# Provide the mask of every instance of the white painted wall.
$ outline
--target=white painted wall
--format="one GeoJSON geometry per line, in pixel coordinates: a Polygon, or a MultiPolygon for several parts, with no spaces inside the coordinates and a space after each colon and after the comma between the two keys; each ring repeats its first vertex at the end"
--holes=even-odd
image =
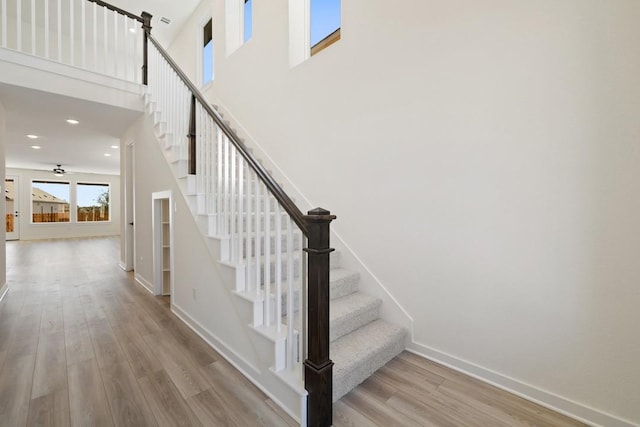
{"type": "MultiPolygon", "coordinates": [[[[5,177],[5,154],[6,140],[5,113],[4,106],[0,102],[0,176],[3,176],[0,192],[4,194],[5,190],[4,175],[5,177]]],[[[0,297],[2,297],[6,290],[6,245],[4,244],[6,236],[6,229],[4,223],[0,228],[0,241],[3,242],[0,246],[0,297]]],[[[0,218],[5,218],[6,210],[5,199],[3,195],[0,205],[0,218]]]]}
{"type": "MultiPolygon", "coordinates": [[[[7,168],[5,174],[19,176],[20,194],[20,214],[19,218],[20,234],[20,240],[30,240],[60,238],[69,238],[120,235],[120,177],[115,175],[85,174],[80,173],[68,174],[61,178],[55,177],[51,172],[22,169],[7,168]],[[102,183],[110,183],[110,210],[111,220],[107,222],[90,222],[48,223],[32,224],[31,219],[31,180],[56,180],[71,182],[70,194],[73,201],[75,196],[75,186],[77,182],[102,183]]],[[[74,210],[73,204],[70,210],[74,210]]],[[[75,217],[72,212],[72,219],[75,217]]]]}
{"type": "Polygon", "coordinates": [[[351,0],[342,2],[342,40],[291,70],[288,65],[288,1],[282,0],[255,3],[253,38],[227,58],[224,48],[224,3],[204,0],[169,50],[192,78],[196,76],[197,21],[213,4],[216,78],[206,94],[231,112],[251,144],[259,144],[277,167],[313,205],[323,206],[339,216],[333,228],[414,319],[412,349],[571,413],[607,425],[629,425],[640,422],[640,347],[639,343],[640,211],[640,2],[632,0],[418,1],[351,0]]]}

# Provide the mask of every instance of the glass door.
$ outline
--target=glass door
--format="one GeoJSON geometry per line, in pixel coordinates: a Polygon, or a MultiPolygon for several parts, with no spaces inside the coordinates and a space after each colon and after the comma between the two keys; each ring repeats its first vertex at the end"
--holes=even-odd
{"type": "Polygon", "coordinates": [[[5,220],[6,228],[6,240],[19,240],[19,202],[18,197],[19,193],[18,177],[5,177],[5,192],[6,214],[5,220]]]}

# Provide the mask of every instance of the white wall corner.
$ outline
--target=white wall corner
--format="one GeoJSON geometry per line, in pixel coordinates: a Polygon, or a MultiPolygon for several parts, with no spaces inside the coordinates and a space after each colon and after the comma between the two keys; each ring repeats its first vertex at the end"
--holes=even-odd
{"type": "Polygon", "coordinates": [[[8,283],[5,282],[0,289],[0,302],[2,301],[8,292],[9,288],[8,283]]]}

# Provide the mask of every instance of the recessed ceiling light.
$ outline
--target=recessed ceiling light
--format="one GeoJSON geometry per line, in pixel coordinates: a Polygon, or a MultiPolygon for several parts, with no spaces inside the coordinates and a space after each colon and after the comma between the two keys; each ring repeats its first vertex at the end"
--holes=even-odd
{"type": "Polygon", "coordinates": [[[79,124],[79,121],[74,119],[67,119],[66,122],[70,124],[75,125],[79,124]]]}
{"type": "Polygon", "coordinates": [[[41,149],[41,146],[36,145],[32,145],[31,148],[37,150],[41,149]]]}
{"type": "Polygon", "coordinates": [[[116,145],[112,145],[111,148],[113,149],[117,149],[120,147],[116,145]]]}
{"type": "Polygon", "coordinates": [[[33,139],[37,139],[40,137],[38,136],[33,134],[30,134],[26,135],[28,138],[33,139]]]}
{"type": "Polygon", "coordinates": [[[106,157],[110,157],[113,156],[109,153],[105,153],[104,156],[106,157]]]}

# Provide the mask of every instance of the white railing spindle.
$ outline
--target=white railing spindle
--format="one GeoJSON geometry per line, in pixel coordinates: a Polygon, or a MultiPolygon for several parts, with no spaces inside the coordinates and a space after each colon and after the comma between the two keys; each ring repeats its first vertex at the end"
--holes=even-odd
{"type": "Polygon", "coordinates": [[[237,202],[238,206],[237,215],[237,220],[238,224],[237,227],[238,239],[236,261],[239,265],[243,259],[243,248],[245,248],[244,223],[247,217],[244,208],[244,190],[245,186],[244,165],[243,158],[238,155],[238,187],[237,202]]]}
{"type": "Polygon", "coordinates": [[[75,65],[75,39],[74,26],[75,22],[74,17],[74,0],[69,0],[69,20],[70,18],[69,27],[69,47],[70,51],[69,64],[71,65],[75,65]]]}
{"type": "Polygon", "coordinates": [[[255,235],[254,248],[256,259],[255,271],[256,289],[256,298],[260,298],[260,286],[262,282],[261,278],[262,268],[262,258],[260,248],[264,237],[260,230],[260,199],[262,187],[260,180],[256,179],[255,186],[255,195],[253,196],[254,204],[255,235]]]}
{"type": "MultiPolygon", "coordinates": [[[[265,190],[264,201],[264,211],[263,215],[264,221],[264,257],[265,261],[264,282],[265,304],[265,326],[271,326],[272,317],[271,291],[271,231],[270,216],[271,212],[270,193],[265,190]]],[[[276,295],[276,299],[281,296],[276,295]]]]}
{"type": "Polygon", "coordinates": [[[37,54],[36,49],[36,7],[35,0],[31,0],[30,12],[31,22],[31,52],[32,56],[37,54]]]}
{"type": "Polygon", "coordinates": [[[17,9],[16,13],[17,17],[16,27],[17,37],[16,44],[16,48],[18,51],[22,51],[22,0],[17,0],[17,9]]]}
{"type": "Polygon", "coordinates": [[[246,269],[245,276],[247,281],[246,290],[249,292],[253,291],[253,279],[255,275],[251,274],[254,264],[257,264],[257,258],[255,258],[255,252],[254,247],[252,244],[254,237],[253,231],[254,227],[253,216],[255,213],[255,208],[252,202],[253,182],[255,175],[254,171],[248,168],[247,179],[247,184],[246,205],[247,215],[246,222],[247,226],[246,235],[246,269]]]}
{"type": "Polygon", "coordinates": [[[93,30],[92,34],[93,40],[93,70],[96,71],[98,70],[97,56],[98,48],[97,50],[98,36],[98,26],[97,13],[98,7],[97,3],[93,3],[92,11],[93,25],[93,30]]]}
{"type": "Polygon", "coordinates": [[[49,19],[49,0],[44,0],[44,38],[45,58],[49,60],[50,54],[50,31],[49,26],[50,28],[49,19]]]}
{"type": "Polygon", "coordinates": [[[82,68],[86,68],[86,15],[85,17],[86,9],[86,1],[82,0],[81,3],[81,58],[82,68]]]}
{"type": "Polygon", "coordinates": [[[57,61],[62,62],[62,0],[56,0],[57,4],[57,61]]]}
{"type": "Polygon", "coordinates": [[[283,314],[282,305],[282,230],[282,216],[280,204],[276,201],[275,212],[275,272],[276,294],[276,324],[277,332],[280,333],[282,328],[282,318],[283,314]]]}
{"type": "Polygon", "coordinates": [[[287,366],[290,370],[293,366],[293,352],[294,322],[294,276],[294,261],[293,238],[293,221],[289,218],[287,218],[287,249],[286,253],[287,259],[286,263],[287,265],[287,322],[287,366]]]}
{"type": "Polygon", "coordinates": [[[2,0],[1,8],[2,10],[2,47],[5,48],[7,47],[7,40],[8,36],[7,25],[8,20],[7,19],[7,5],[6,0],[2,0]]]}

